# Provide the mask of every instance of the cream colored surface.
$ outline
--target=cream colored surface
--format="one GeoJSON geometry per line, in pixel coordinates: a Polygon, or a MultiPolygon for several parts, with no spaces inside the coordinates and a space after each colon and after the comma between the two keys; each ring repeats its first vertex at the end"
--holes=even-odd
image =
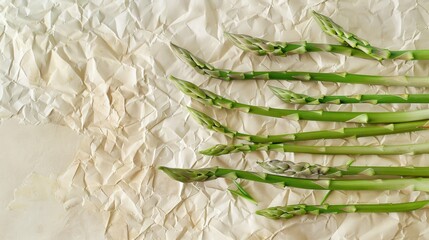
{"type": "MultiPolygon", "coordinates": [[[[1,84],[0,117],[7,120],[0,125],[2,147],[7,153],[0,160],[3,174],[0,217],[1,226],[0,239],[26,239],[29,235],[39,239],[282,239],[375,239],[429,239],[427,214],[424,210],[409,213],[306,216],[284,221],[274,221],[255,215],[253,211],[270,206],[299,203],[318,204],[325,193],[294,189],[280,189],[274,186],[245,182],[244,187],[260,202],[258,206],[231,196],[225,189],[231,184],[223,180],[185,185],[172,180],[155,168],[162,165],[173,167],[192,167],[219,166],[259,171],[255,161],[273,158],[329,164],[344,164],[348,156],[315,156],[303,154],[263,153],[241,154],[212,158],[199,155],[196,150],[218,143],[233,143],[230,139],[205,129],[190,118],[184,106],[191,105],[240,131],[265,134],[337,128],[345,125],[336,123],[300,122],[275,119],[203,107],[183,95],[165,78],[170,74],[189,80],[203,87],[240,101],[261,105],[306,109],[323,107],[330,110],[394,111],[428,108],[427,104],[399,105],[302,106],[285,105],[268,90],[268,85],[283,86],[305,94],[422,93],[425,89],[322,83],[274,81],[223,82],[200,75],[173,56],[168,44],[174,42],[219,67],[240,70],[257,70],[346,71],[357,73],[393,75],[398,74],[429,75],[428,62],[386,61],[382,63],[323,53],[286,57],[259,57],[244,53],[225,40],[223,31],[248,34],[272,40],[293,41],[335,42],[320,30],[309,12],[315,10],[331,17],[341,25],[377,46],[395,49],[429,48],[428,12],[429,4],[423,2],[381,1],[287,1],[282,3],[269,1],[110,1],[80,1],[8,1],[0,4],[0,62],[1,84]],[[16,142],[11,140],[12,134],[20,134],[16,142]]],[[[403,191],[367,192],[347,192],[337,191],[328,199],[328,203],[383,202],[397,202],[428,198],[427,194],[403,191]]],[[[308,144],[365,144],[421,142],[429,139],[428,132],[357,139],[316,141],[308,144]]],[[[427,155],[416,156],[358,157],[356,164],[389,165],[427,165],[427,155]]]]}
{"type": "Polygon", "coordinates": [[[0,239],[81,239],[85,237],[92,239],[102,238],[104,231],[102,215],[95,209],[76,208],[71,211],[67,211],[55,195],[58,190],[58,184],[56,179],[67,167],[73,159],[77,150],[82,137],[68,128],[50,124],[35,126],[19,124],[16,120],[6,120],[0,126],[0,150],[2,154],[0,165],[0,201],[0,239]],[[90,228],[85,225],[89,223],[90,228]]]}

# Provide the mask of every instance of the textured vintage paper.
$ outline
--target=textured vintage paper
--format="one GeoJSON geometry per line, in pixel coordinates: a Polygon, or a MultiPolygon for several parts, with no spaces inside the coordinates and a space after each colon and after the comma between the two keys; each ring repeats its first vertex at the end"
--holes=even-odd
{"type": "MultiPolygon", "coordinates": [[[[345,71],[364,74],[391,75],[404,74],[425,76],[429,74],[428,61],[386,61],[382,63],[324,53],[286,57],[260,57],[244,53],[225,40],[222,32],[244,33],[272,40],[291,41],[336,42],[320,30],[310,13],[314,10],[331,17],[342,26],[377,46],[394,49],[429,48],[428,3],[408,1],[224,1],[41,1],[3,1],[0,5],[0,85],[0,140],[2,152],[8,152],[0,157],[1,187],[0,233],[0,239],[81,239],[286,239],[429,239],[427,214],[424,210],[411,213],[330,215],[298,217],[287,221],[273,221],[253,214],[256,210],[270,206],[301,203],[318,204],[326,193],[295,189],[283,189],[273,186],[247,182],[242,185],[260,202],[257,206],[232,196],[225,190],[232,184],[224,180],[186,185],[172,180],[156,168],[162,165],[173,167],[195,167],[218,166],[258,171],[257,161],[275,158],[335,165],[345,164],[351,157],[263,152],[216,157],[204,157],[196,151],[217,143],[233,143],[230,139],[205,129],[190,118],[185,106],[191,105],[235,129],[251,133],[268,134],[338,128],[346,124],[281,120],[204,107],[185,96],[166,79],[170,75],[186,79],[202,87],[243,102],[274,107],[364,111],[398,111],[428,108],[428,104],[400,105],[297,106],[284,104],[269,91],[268,85],[281,86],[306,94],[423,93],[426,89],[339,84],[332,83],[271,81],[223,82],[200,75],[175,57],[169,47],[171,41],[219,67],[245,71],[250,70],[345,71]]],[[[400,202],[428,198],[427,194],[406,191],[356,192],[336,191],[330,197],[327,203],[400,202]]],[[[315,141],[305,144],[396,144],[425,141],[429,136],[427,131],[393,136],[340,140],[315,141]]],[[[413,156],[356,156],[356,165],[428,165],[427,155],[413,156]]]]}

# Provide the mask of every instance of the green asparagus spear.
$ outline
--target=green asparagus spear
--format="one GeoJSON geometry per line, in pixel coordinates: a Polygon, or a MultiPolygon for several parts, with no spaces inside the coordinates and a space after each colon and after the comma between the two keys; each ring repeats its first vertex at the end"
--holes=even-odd
{"type": "MultiPolygon", "coordinates": [[[[298,42],[300,43],[293,42],[289,43],[289,42],[268,41],[260,38],[256,38],[248,35],[240,34],[225,33],[226,37],[235,45],[245,51],[252,52],[258,55],[266,55],[287,56],[293,54],[302,54],[312,52],[327,52],[336,53],[348,56],[353,56],[368,59],[374,59],[372,56],[367,54],[359,49],[353,48],[349,46],[316,43],[304,42],[298,42]]],[[[429,50],[401,50],[395,51],[389,50],[390,54],[382,59],[421,60],[429,60],[429,50]]]]}
{"type": "Polygon", "coordinates": [[[317,164],[310,164],[306,162],[301,162],[295,163],[290,161],[270,160],[271,161],[258,162],[259,165],[270,172],[278,174],[283,174],[289,176],[310,178],[339,177],[346,175],[364,175],[369,176],[382,175],[386,175],[408,177],[429,177],[429,167],[418,167],[410,166],[402,167],[380,166],[352,166],[348,164],[342,166],[330,167],[324,166],[317,164]]]}
{"type": "Polygon", "coordinates": [[[212,106],[220,108],[233,109],[239,109],[246,112],[254,114],[280,118],[288,118],[294,120],[304,120],[327,121],[366,123],[392,123],[409,122],[429,119],[429,109],[405,112],[335,112],[319,110],[306,110],[282,109],[249,105],[241,103],[225,98],[214,93],[200,88],[190,82],[178,79],[170,75],[170,80],[184,93],[194,99],[208,106],[212,106]]]}
{"type": "Polygon", "coordinates": [[[189,169],[169,168],[164,166],[159,168],[172,178],[178,181],[186,183],[193,182],[202,182],[212,180],[219,178],[240,179],[279,185],[283,187],[292,187],[305,189],[324,190],[406,190],[404,189],[429,192],[429,178],[409,178],[387,179],[366,179],[362,180],[352,179],[314,179],[296,178],[258,172],[253,172],[215,167],[200,169],[189,169]]]}
{"type": "Polygon", "coordinates": [[[229,137],[244,140],[255,143],[277,143],[308,140],[325,139],[345,138],[352,137],[362,137],[382,135],[401,133],[424,130],[428,127],[429,123],[427,120],[412,122],[390,124],[381,126],[372,126],[349,128],[306,132],[288,133],[277,135],[253,135],[239,132],[231,129],[205,114],[188,106],[188,109],[191,114],[200,124],[209,129],[225,135],[229,137]]]}
{"type": "Polygon", "coordinates": [[[411,94],[391,95],[381,94],[365,95],[337,96],[328,96],[312,97],[307,95],[296,93],[292,91],[277,87],[269,86],[273,93],[283,101],[287,103],[308,104],[315,105],[323,103],[334,104],[364,103],[378,104],[385,103],[429,103],[429,94],[411,94]]]}
{"type": "Polygon", "coordinates": [[[420,209],[425,208],[429,205],[429,200],[425,200],[423,201],[419,201],[403,203],[393,203],[371,204],[356,204],[334,205],[325,204],[321,205],[308,205],[302,204],[282,206],[272,207],[265,209],[259,210],[255,213],[273,219],[289,219],[298,216],[308,214],[316,215],[323,214],[351,213],[374,213],[405,212],[412,211],[420,209]]]}
{"type": "Polygon", "coordinates": [[[247,144],[227,145],[219,144],[204,150],[200,151],[201,154],[213,156],[242,152],[244,153],[256,151],[275,151],[284,152],[305,153],[316,154],[339,155],[398,155],[405,154],[412,155],[429,153],[429,142],[417,144],[393,145],[365,146],[314,146],[296,145],[279,143],[275,144],[247,144]]]}
{"type": "Polygon", "coordinates": [[[398,86],[429,87],[429,77],[397,76],[381,76],[365,75],[346,73],[328,73],[306,72],[282,71],[260,71],[240,72],[224,69],[218,69],[201,59],[193,55],[187,50],[171,44],[171,47],[177,56],[184,62],[195,69],[198,72],[211,77],[228,81],[233,80],[271,80],[273,79],[280,80],[318,81],[344,83],[367,84],[377,85],[398,86]]]}

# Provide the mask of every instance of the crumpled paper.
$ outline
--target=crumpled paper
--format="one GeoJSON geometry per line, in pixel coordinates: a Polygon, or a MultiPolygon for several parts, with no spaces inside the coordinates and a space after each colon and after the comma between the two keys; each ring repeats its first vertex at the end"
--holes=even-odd
{"type": "MultiPolygon", "coordinates": [[[[278,159],[337,165],[346,163],[351,157],[267,152],[211,157],[199,155],[197,150],[219,143],[233,143],[229,138],[202,128],[190,117],[184,106],[191,105],[234,129],[255,134],[272,134],[356,126],[352,124],[294,121],[255,116],[239,112],[207,108],[187,98],[167,80],[167,75],[173,75],[241,102],[275,107],[353,111],[402,111],[428,108],[427,104],[297,106],[283,103],[269,91],[268,85],[280,86],[309,95],[332,94],[393,93],[423,93],[426,89],[293,81],[242,81],[224,82],[202,76],[176,58],[168,46],[171,41],[218,67],[242,71],[253,70],[345,71],[363,74],[390,75],[428,75],[428,61],[389,61],[379,62],[323,53],[278,57],[262,57],[244,53],[226,40],[222,32],[244,33],[271,40],[288,41],[336,42],[320,30],[310,13],[314,10],[331,17],[340,25],[377,46],[393,49],[428,48],[429,31],[426,26],[429,4],[420,2],[288,1],[280,3],[269,1],[106,1],[8,1],[0,4],[0,60],[1,85],[0,115],[2,120],[12,121],[9,131],[21,129],[18,123],[48,128],[52,132],[59,126],[68,133],[49,138],[42,133],[28,132],[46,140],[46,145],[58,143],[68,151],[74,150],[73,157],[65,157],[60,154],[44,157],[43,167],[27,169],[16,166],[7,170],[20,172],[16,189],[14,199],[9,195],[1,202],[10,201],[5,217],[17,219],[0,231],[1,238],[18,239],[20,235],[10,230],[17,229],[25,233],[38,232],[40,238],[87,239],[281,239],[288,237],[295,239],[377,239],[429,238],[426,212],[379,214],[348,214],[299,217],[285,221],[274,221],[255,215],[254,211],[270,206],[301,203],[318,204],[327,192],[284,188],[245,181],[243,185],[260,203],[256,206],[242,199],[237,199],[225,190],[232,184],[222,179],[206,183],[184,184],[174,181],[158,170],[158,166],[193,168],[215,166],[260,171],[255,161],[278,159]],[[24,222],[46,213],[35,212],[39,208],[49,213],[40,228],[28,228],[24,222]],[[67,167],[48,170],[48,162],[65,162],[67,167]],[[33,212],[24,219],[23,210],[33,212]],[[26,193],[33,188],[33,196],[26,193]],[[51,225],[52,218],[59,220],[51,225]]],[[[407,191],[335,191],[328,199],[327,203],[402,202],[428,198],[427,194],[407,191]]],[[[429,134],[424,132],[356,139],[315,141],[305,144],[354,145],[398,144],[425,141],[429,134]]],[[[354,156],[358,165],[427,165],[427,155],[413,156],[354,156]]],[[[3,167],[19,158],[0,160],[3,167]]],[[[18,140],[13,148],[20,152],[22,146],[18,140]]]]}

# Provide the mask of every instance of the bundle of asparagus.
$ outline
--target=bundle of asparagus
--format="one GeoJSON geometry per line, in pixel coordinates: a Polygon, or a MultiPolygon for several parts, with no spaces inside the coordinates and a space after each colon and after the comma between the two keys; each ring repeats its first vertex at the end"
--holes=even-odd
{"type": "MultiPolygon", "coordinates": [[[[386,124],[309,132],[287,133],[276,135],[254,135],[235,131],[196,109],[188,107],[189,112],[199,123],[207,128],[223,134],[229,137],[247,141],[254,144],[217,145],[200,152],[207,155],[217,155],[264,150],[319,154],[374,154],[378,155],[395,154],[416,154],[429,153],[429,143],[398,145],[364,146],[311,146],[286,143],[309,140],[333,138],[364,137],[424,130],[429,126],[429,110],[423,110],[403,112],[335,112],[320,110],[309,110],[282,109],[250,105],[234,101],[198,87],[194,84],[171,76],[170,80],[184,93],[194,99],[208,106],[230,109],[238,109],[249,113],[272,117],[302,120],[349,122],[367,124],[386,124]]],[[[429,192],[429,167],[352,166],[348,164],[341,166],[331,167],[299,162],[273,160],[257,163],[262,167],[275,174],[228,169],[216,167],[201,169],[183,169],[160,167],[160,169],[175,180],[183,182],[198,182],[223,178],[232,179],[239,189],[230,191],[249,200],[255,201],[235,180],[240,179],[279,185],[283,187],[292,187],[319,190],[409,190],[429,192]],[[342,179],[346,175],[369,176],[379,176],[379,179],[342,179]],[[387,179],[382,177],[387,175],[395,177],[387,179]]],[[[261,55],[270,54],[284,56],[291,54],[301,54],[309,52],[330,52],[380,61],[387,59],[420,60],[429,59],[429,50],[413,50],[393,51],[372,46],[369,42],[347,31],[326,16],[313,12],[314,17],[324,32],[338,40],[343,45],[338,45],[302,42],[298,43],[272,42],[242,34],[225,33],[226,37],[241,49],[261,55]]],[[[238,72],[231,70],[217,68],[195,56],[185,49],[171,44],[173,50],[180,59],[200,73],[223,80],[291,80],[370,84],[392,86],[406,86],[425,87],[429,86],[429,77],[397,76],[376,76],[347,73],[326,73],[279,71],[262,71],[238,72]]],[[[329,205],[307,205],[303,204],[273,207],[257,211],[257,214],[274,219],[286,219],[305,214],[371,212],[399,212],[416,210],[428,206],[429,200],[406,203],[329,205]]],[[[429,103],[429,94],[377,95],[327,96],[314,97],[271,86],[273,93],[287,103],[309,104],[388,103],[429,103]]]]}

